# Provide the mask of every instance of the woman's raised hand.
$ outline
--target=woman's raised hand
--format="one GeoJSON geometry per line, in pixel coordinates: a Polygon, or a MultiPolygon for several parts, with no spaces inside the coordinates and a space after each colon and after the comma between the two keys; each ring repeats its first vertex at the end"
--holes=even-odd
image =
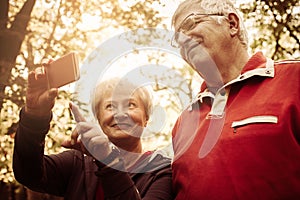
{"type": "Polygon", "coordinates": [[[61,145],[67,148],[71,148],[79,150],[86,154],[91,156],[100,161],[104,159],[111,153],[111,149],[109,145],[109,141],[107,137],[103,132],[99,125],[91,122],[87,122],[83,115],[80,112],[79,108],[74,104],[70,101],[70,109],[74,117],[77,124],[74,130],[71,135],[71,140],[64,141],[61,145]]]}

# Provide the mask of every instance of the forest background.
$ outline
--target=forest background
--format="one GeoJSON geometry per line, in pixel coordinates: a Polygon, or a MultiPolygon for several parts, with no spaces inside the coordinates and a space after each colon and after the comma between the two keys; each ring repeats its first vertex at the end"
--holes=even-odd
{"type": "MultiPolygon", "coordinates": [[[[0,133],[0,199],[40,199],[55,198],[45,194],[36,194],[27,190],[14,179],[12,168],[13,137],[16,131],[19,111],[24,105],[28,72],[40,66],[42,62],[48,59],[55,59],[71,51],[77,51],[82,62],[100,45],[115,35],[140,28],[153,28],[167,30],[171,30],[171,16],[180,1],[170,0],[57,0],[0,0],[0,133]]],[[[240,9],[249,33],[251,54],[261,49],[266,56],[276,60],[289,59],[300,59],[299,38],[300,4],[298,0],[285,1],[281,0],[261,0],[253,1],[236,1],[236,6],[240,9]]],[[[76,123],[71,119],[67,104],[69,100],[74,100],[75,91],[71,92],[75,85],[70,85],[60,90],[51,125],[51,130],[47,136],[46,149],[47,154],[63,151],[59,144],[69,136],[76,123]]],[[[158,82],[164,81],[161,79],[180,80],[186,80],[185,89],[179,80],[175,87],[186,96],[189,102],[193,97],[195,87],[201,80],[188,65],[183,62],[179,65],[171,64],[170,71],[175,69],[178,73],[173,76],[158,76],[151,74],[151,78],[158,82]]],[[[182,109],[186,103],[174,98],[172,93],[167,88],[157,84],[152,87],[161,101],[166,112],[170,112],[175,117],[182,109]]],[[[151,140],[162,147],[169,146],[170,142],[170,129],[175,121],[170,121],[164,130],[153,131],[151,140]]],[[[148,63],[156,64],[166,61],[166,52],[152,52],[146,55],[148,63]]],[[[136,56],[142,52],[133,51],[136,56]]],[[[148,42],[142,40],[138,42],[148,42]]]]}

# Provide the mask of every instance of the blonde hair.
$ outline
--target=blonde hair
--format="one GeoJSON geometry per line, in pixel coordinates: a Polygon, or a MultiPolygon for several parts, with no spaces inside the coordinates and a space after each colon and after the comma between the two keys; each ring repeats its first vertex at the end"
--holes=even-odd
{"type": "Polygon", "coordinates": [[[102,97],[109,92],[117,91],[118,87],[126,86],[127,89],[128,87],[128,92],[132,92],[129,94],[137,93],[138,95],[141,99],[143,103],[145,109],[146,115],[147,120],[148,120],[152,112],[152,96],[149,90],[144,85],[140,86],[133,83],[127,79],[123,79],[116,77],[115,78],[111,78],[104,81],[99,82],[94,89],[91,98],[92,110],[94,115],[97,120],[98,118],[99,112],[99,108],[101,103],[102,97]]]}
{"type": "MultiPolygon", "coordinates": [[[[247,48],[248,46],[248,35],[244,25],[242,17],[240,16],[238,12],[235,8],[233,3],[229,0],[184,0],[178,7],[173,15],[172,20],[172,27],[178,19],[179,14],[183,11],[187,9],[189,9],[196,6],[206,11],[205,12],[204,14],[209,14],[213,13],[222,15],[227,16],[231,13],[235,13],[238,16],[239,20],[239,27],[240,29],[238,37],[242,44],[247,48]]],[[[220,23],[220,21],[217,22],[220,23]]]]}

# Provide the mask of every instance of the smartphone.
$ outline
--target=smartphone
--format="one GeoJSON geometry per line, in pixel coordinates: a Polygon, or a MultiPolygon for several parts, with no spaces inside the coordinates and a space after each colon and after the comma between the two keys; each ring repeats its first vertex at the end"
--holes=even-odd
{"type": "Polygon", "coordinates": [[[45,66],[44,67],[48,82],[48,87],[51,88],[58,88],[78,80],[80,78],[79,63],[78,57],[76,53],[75,52],[71,52],[50,63],[49,65],[45,66]]]}

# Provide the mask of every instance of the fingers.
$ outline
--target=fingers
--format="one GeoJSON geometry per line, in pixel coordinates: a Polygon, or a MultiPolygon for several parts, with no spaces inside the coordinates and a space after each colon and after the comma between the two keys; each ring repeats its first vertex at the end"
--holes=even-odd
{"type": "Polygon", "coordinates": [[[71,149],[75,149],[82,152],[87,155],[91,156],[91,154],[89,152],[82,143],[81,138],[80,140],[80,136],[78,132],[78,128],[79,130],[81,125],[79,123],[78,127],[76,127],[73,131],[71,135],[71,139],[70,140],[66,140],[62,142],[61,146],[65,148],[71,149]]]}
{"type": "Polygon", "coordinates": [[[36,76],[35,77],[37,81],[39,78],[45,77],[45,71],[43,66],[41,67],[37,67],[35,70],[35,74],[36,76]]]}
{"type": "Polygon", "coordinates": [[[69,105],[69,107],[75,119],[75,120],[77,123],[82,122],[86,122],[86,120],[80,112],[79,108],[74,103],[70,102],[69,105]]]}
{"type": "Polygon", "coordinates": [[[62,142],[61,145],[62,147],[71,149],[75,149],[80,150],[81,148],[81,142],[79,141],[76,143],[74,144],[70,141],[72,140],[66,140],[62,142]]]}
{"type": "Polygon", "coordinates": [[[74,144],[72,144],[70,140],[66,140],[62,142],[61,145],[62,147],[70,149],[75,149],[82,152],[83,153],[89,156],[92,156],[86,149],[84,145],[80,142],[82,141],[79,141],[74,144]]]}
{"type": "Polygon", "coordinates": [[[34,81],[35,81],[35,72],[33,71],[31,71],[28,76],[28,82],[31,83],[34,81]]]}
{"type": "Polygon", "coordinates": [[[45,109],[47,108],[51,110],[55,103],[55,100],[58,95],[58,90],[57,88],[53,88],[49,90],[45,89],[40,91],[41,92],[34,95],[33,99],[37,99],[39,100],[35,102],[38,106],[39,104],[41,108],[39,109],[45,109]]]}
{"type": "Polygon", "coordinates": [[[91,155],[96,159],[98,160],[102,160],[108,156],[111,151],[111,148],[110,148],[108,139],[99,135],[100,136],[87,137],[83,137],[81,140],[82,143],[86,149],[89,153],[91,155]]]}
{"type": "Polygon", "coordinates": [[[28,76],[28,87],[41,88],[48,88],[48,83],[46,75],[43,67],[39,67],[32,71],[30,72],[28,76]]]}
{"type": "Polygon", "coordinates": [[[54,61],[53,59],[49,59],[47,60],[43,60],[42,64],[43,63],[42,65],[45,66],[49,65],[50,63],[54,61]]]}
{"type": "Polygon", "coordinates": [[[88,155],[89,154],[87,150],[86,150],[84,146],[81,142],[82,141],[78,141],[74,144],[70,141],[72,140],[66,140],[62,142],[61,145],[62,147],[70,149],[75,149],[84,153],[88,155]]]}
{"type": "Polygon", "coordinates": [[[40,66],[39,68],[35,69],[35,71],[31,71],[28,76],[28,86],[30,87],[34,87],[43,85],[48,86],[46,85],[47,83],[45,73],[43,73],[43,71],[40,66]]]}
{"type": "Polygon", "coordinates": [[[77,128],[72,132],[71,137],[71,142],[70,140],[71,145],[73,145],[77,143],[79,135],[78,132],[77,128]]]}
{"type": "Polygon", "coordinates": [[[78,139],[79,135],[76,127],[71,134],[71,138],[72,139],[63,141],[61,145],[66,148],[72,148],[77,149],[78,146],[80,146],[81,141],[78,139]]]}
{"type": "Polygon", "coordinates": [[[100,160],[105,158],[108,154],[110,150],[108,143],[108,139],[101,129],[100,126],[93,123],[87,122],[86,120],[80,112],[79,108],[74,103],[70,102],[69,104],[69,108],[73,115],[77,124],[76,128],[75,129],[72,133],[71,135],[71,139],[69,143],[63,143],[70,146],[75,149],[75,145],[79,142],[81,142],[82,146],[81,151],[88,155],[92,156],[97,159],[100,160]]]}
{"type": "MultiPolygon", "coordinates": [[[[69,148],[76,149],[81,151],[87,155],[92,156],[97,159],[100,160],[104,159],[110,152],[111,150],[109,146],[109,141],[107,137],[103,132],[98,124],[96,124],[89,122],[77,122],[76,128],[74,130],[71,135],[71,140],[67,141],[66,141],[61,145],[67,148],[69,148]],[[81,145],[81,149],[79,149],[78,143],[82,144],[81,145]]],[[[75,113],[77,113],[77,114],[73,115],[78,117],[77,111],[79,111],[78,107],[73,105],[73,111],[75,107],[75,113]]]]}

